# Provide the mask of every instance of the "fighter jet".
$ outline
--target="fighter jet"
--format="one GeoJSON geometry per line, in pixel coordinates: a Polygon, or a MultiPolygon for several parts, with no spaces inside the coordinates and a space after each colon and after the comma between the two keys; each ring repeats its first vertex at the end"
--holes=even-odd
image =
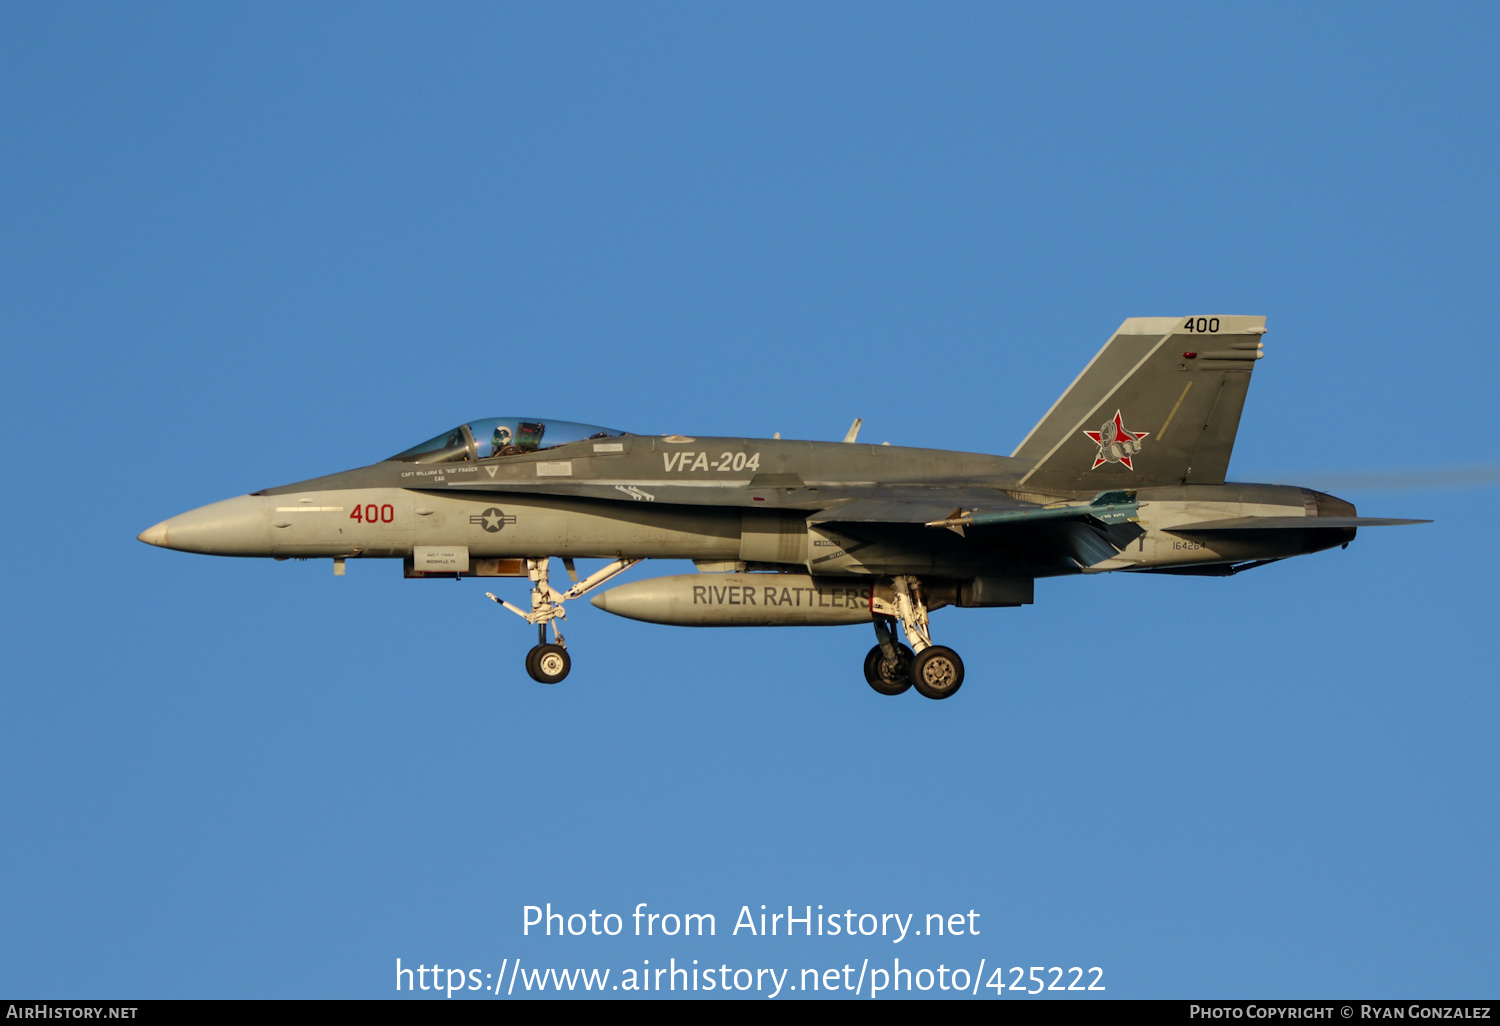
{"type": "Polygon", "coordinates": [[[863,661],[866,681],[883,696],[914,689],[929,699],[951,698],[964,682],[964,663],[953,649],[934,643],[929,613],[944,607],[1003,607],[1030,604],[1036,578],[1114,572],[1228,576],[1286,558],[1349,544],[1359,528],[1429,522],[1359,517],[1352,503],[1303,487],[1225,482],[1250,377],[1264,355],[1265,317],[1128,318],[1009,456],[860,443],[858,419],[841,442],[642,434],[559,420],[506,416],[472,420],[368,466],[216,502],[161,522],[137,536],[149,544],[193,553],[284,559],[329,558],[340,576],[348,559],[400,559],[406,578],[525,577],[531,584],[529,609],[486,595],[539,631],[525,668],[539,683],[554,684],[568,676],[572,658],[559,626],[568,606],[644,559],[692,559],[699,573],[640,580],[596,593],[592,605],[625,618],[682,626],[872,625],[876,642],[863,661]],[[607,559],[602,569],[580,578],[574,560],[607,559]],[[570,586],[555,587],[552,559],[561,560],[570,586]]]}

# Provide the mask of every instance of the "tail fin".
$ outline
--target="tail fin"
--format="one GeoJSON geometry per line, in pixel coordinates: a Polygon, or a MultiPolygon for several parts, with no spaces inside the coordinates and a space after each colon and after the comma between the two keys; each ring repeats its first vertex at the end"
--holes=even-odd
{"type": "Polygon", "coordinates": [[[1039,491],[1092,491],[1171,484],[1223,484],[1253,367],[1263,354],[1264,317],[1238,316],[1127,319],[1012,455],[1036,462],[1021,484],[1039,491]]]}

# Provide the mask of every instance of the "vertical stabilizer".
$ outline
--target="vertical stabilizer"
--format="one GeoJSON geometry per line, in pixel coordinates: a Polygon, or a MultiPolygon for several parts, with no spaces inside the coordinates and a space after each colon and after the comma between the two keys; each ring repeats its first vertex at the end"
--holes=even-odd
{"type": "Polygon", "coordinates": [[[1092,491],[1171,484],[1223,484],[1250,379],[1257,361],[1263,356],[1264,316],[1209,316],[1127,319],[1012,455],[1036,462],[1021,484],[1039,491],[1092,491]]]}

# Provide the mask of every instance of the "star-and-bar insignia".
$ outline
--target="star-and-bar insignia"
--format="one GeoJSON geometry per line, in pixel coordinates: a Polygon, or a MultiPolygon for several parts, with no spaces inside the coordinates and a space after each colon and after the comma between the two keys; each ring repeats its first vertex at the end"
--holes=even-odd
{"type": "Polygon", "coordinates": [[[1142,440],[1148,436],[1149,432],[1132,432],[1124,427],[1121,412],[1117,409],[1112,420],[1104,423],[1098,431],[1086,430],[1082,432],[1099,447],[1091,469],[1095,469],[1107,462],[1117,462],[1133,472],[1133,457],[1140,452],[1142,440]]]}
{"type": "Polygon", "coordinates": [[[481,514],[471,515],[469,519],[471,524],[482,527],[486,532],[493,533],[497,532],[505,526],[516,522],[516,516],[506,514],[500,509],[496,507],[490,507],[481,514]]]}

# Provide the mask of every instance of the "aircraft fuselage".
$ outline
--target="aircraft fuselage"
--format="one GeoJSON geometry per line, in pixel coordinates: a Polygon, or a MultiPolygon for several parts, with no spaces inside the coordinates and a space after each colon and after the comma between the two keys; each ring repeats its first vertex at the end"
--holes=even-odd
{"type": "Polygon", "coordinates": [[[1029,464],[1006,457],[865,444],[726,438],[674,441],[648,436],[624,436],[601,443],[582,442],[539,453],[482,461],[425,465],[390,461],[233,498],[181,514],[142,533],[143,540],[182,551],[241,557],[410,559],[417,546],[464,546],[474,558],[668,558],[799,567],[818,575],[1052,576],[1069,573],[1171,568],[1275,559],[1345,544],[1355,535],[1353,527],[1319,527],[1317,515],[1353,515],[1352,505],[1300,487],[1248,484],[1156,486],[1133,491],[1140,508],[1135,523],[1109,528],[1118,552],[1092,545],[1073,523],[1026,524],[999,536],[971,530],[962,535],[923,524],[808,523],[811,514],[870,496],[920,503],[931,490],[943,488],[933,519],[947,513],[958,480],[968,505],[1087,503],[1096,493],[1035,494],[1017,488],[1029,464]],[[1173,526],[1223,519],[1292,516],[1309,518],[1305,531],[1216,532],[1213,537],[1172,533],[1173,526]]]}

